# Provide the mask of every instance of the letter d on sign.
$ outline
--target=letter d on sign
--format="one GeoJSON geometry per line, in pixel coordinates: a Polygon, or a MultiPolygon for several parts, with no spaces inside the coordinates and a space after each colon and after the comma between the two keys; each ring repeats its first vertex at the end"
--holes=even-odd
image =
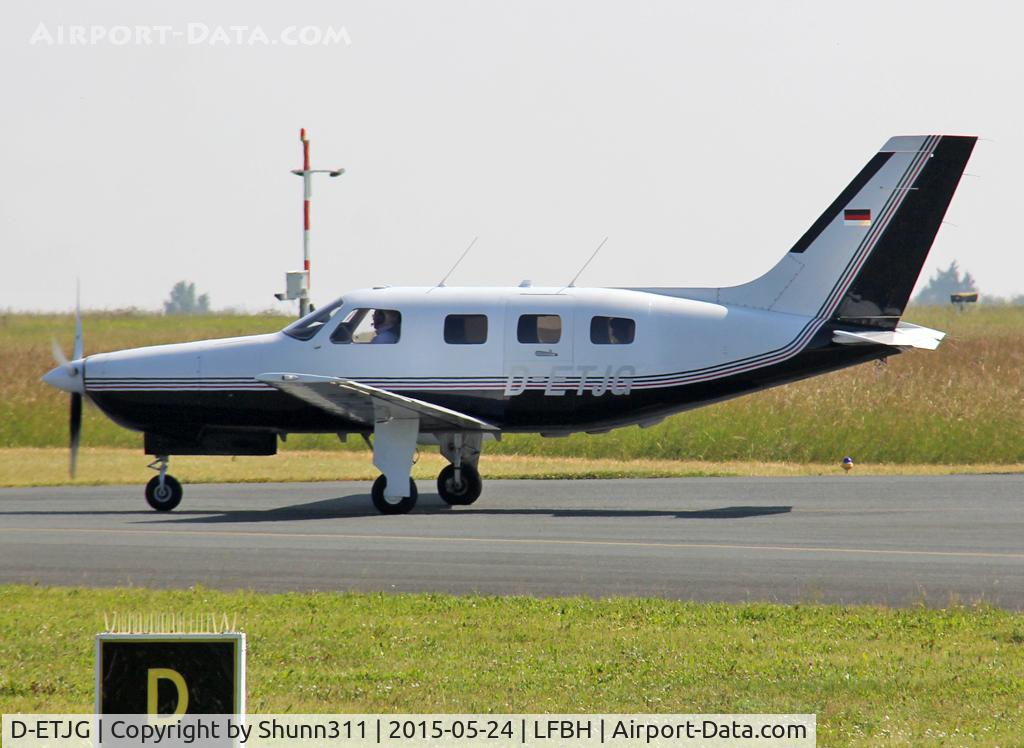
{"type": "Polygon", "coordinates": [[[147,714],[152,715],[158,715],[158,689],[160,680],[170,680],[174,685],[177,692],[177,707],[171,716],[181,716],[187,711],[189,699],[187,685],[182,675],[173,669],[165,668],[148,668],[147,673],[147,714]]]}

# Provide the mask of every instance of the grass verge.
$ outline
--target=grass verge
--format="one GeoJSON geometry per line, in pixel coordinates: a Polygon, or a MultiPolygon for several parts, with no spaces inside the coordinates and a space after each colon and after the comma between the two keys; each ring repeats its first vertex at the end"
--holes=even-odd
{"type": "MultiPolygon", "coordinates": [[[[843,474],[838,465],[730,461],[721,463],[704,461],[628,460],[529,456],[485,455],[480,464],[484,478],[551,479],[694,477],[748,476],[775,477],[843,474]]],[[[172,474],[186,483],[264,482],[303,482],[374,479],[378,474],[368,451],[288,451],[271,458],[247,457],[172,457],[172,474]]],[[[117,485],[146,483],[153,473],[144,467],[150,459],[136,450],[108,448],[86,448],[81,451],[76,480],[69,479],[67,449],[45,448],[0,449],[0,487],[77,485],[117,485]]],[[[880,465],[856,465],[854,475],[925,475],[1024,472],[1024,465],[880,465]]],[[[423,453],[414,468],[413,478],[432,481],[446,463],[437,453],[423,453]]]]}
{"type": "MultiPolygon", "coordinates": [[[[499,444],[488,445],[488,453],[626,460],[636,459],[777,462],[832,464],[851,454],[860,463],[959,464],[1024,464],[1024,423],[1019,410],[1024,397],[1024,307],[980,308],[960,314],[945,308],[910,309],[906,319],[949,332],[938,352],[918,351],[892,357],[888,366],[864,365],[684,413],[649,429],[625,428],[600,436],[578,434],[566,439],[547,439],[531,435],[509,435],[499,444]]],[[[74,325],[69,316],[0,314],[0,447],[56,447],[66,444],[68,397],[38,380],[53,364],[49,339],[57,333],[67,349],[74,325]]],[[[92,313],[84,320],[87,353],[187,340],[280,330],[289,319],[259,316],[164,317],[159,315],[92,313]]],[[[142,436],[118,427],[95,408],[85,408],[82,439],[85,446],[139,448],[142,436]]],[[[284,451],[318,449],[341,451],[361,449],[357,439],[344,446],[333,436],[295,436],[289,439],[284,451]]]]}
{"type": "Polygon", "coordinates": [[[0,586],[0,710],[5,711],[89,711],[93,696],[93,633],[102,630],[104,612],[185,612],[236,615],[249,643],[249,710],[255,712],[816,712],[821,745],[1018,745],[1024,730],[1024,615],[984,607],[899,610],[863,607],[702,604],[640,599],[554,599],[322,593],[263,595],[250,592],[223,593],[201,588],[180,591],[108,590],[0,586]]]}

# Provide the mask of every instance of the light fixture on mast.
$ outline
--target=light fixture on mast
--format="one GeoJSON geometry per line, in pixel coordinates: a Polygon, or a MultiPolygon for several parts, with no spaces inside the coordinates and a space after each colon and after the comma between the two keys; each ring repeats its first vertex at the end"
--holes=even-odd
{"type": "Polygon", "coordinates": [[[338,177],[346,172],[343,168],[333,169],[310,169],[310,142],[306,131],[303,127],[300,131],[300,139],[303,145],[303,168],[290,172],[303,178],[303,270],[286,272],[286,291],[274,295],[280,300],[288,300],[299,299],[299,317],[305,316],[310,310],[310,208],[312,193],[312,174],[325,173],[332,177],[338,177]]]}

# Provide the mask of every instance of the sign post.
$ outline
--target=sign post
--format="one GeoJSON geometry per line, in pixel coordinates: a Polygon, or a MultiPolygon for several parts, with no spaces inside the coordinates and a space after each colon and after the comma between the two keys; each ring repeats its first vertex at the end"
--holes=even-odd
{"type": "Polygon", "coordinates": [[[245,634],[237,632],[219,634],[181,633],[160,634],[114,633],[99,634],[96,638],[96,714],[147,714],[153,716],[175,717],[187,714],[214,714],[245,715],[245,634]]]}
{"type": "Polygon", "coordinates": [[[310,212],[312,193],[312,174],[325,173],[330,177],[337,177],[345,173],[344,168],[330,169],[312,169],[310,163],[310,142],[304,127],[300,131],[300,139],[303,149],[303,167],[290,172],[303,178],[303,271],[291,271],[286,274],[286,291],[274,295],[280,300],[299,300],[299,318],[303,317],[311,311],[309,292],[311,281],[310,238],[310,212]]]}

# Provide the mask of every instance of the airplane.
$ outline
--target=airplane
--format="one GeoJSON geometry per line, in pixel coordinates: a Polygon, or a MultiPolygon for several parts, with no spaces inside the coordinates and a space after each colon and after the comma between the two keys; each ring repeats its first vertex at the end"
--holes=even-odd
{"type": "Polygon", "coordinates": [[[59,363],[42,380],[71,394],[71,446],[73,467],[80,435],[83,396],[119,425],[144,433],[144,449],[157,473],[145,488],[146,501],[157,511],[172,511],[182,499],[182,486],[166,471],[172,455],[274,455],[279,440],[294,432],[372,436],[373,463],[381,473],[371,487],[372,504],[383,514],[409,513],[418,501],[411,471],[417,444],[436,444],[448,462],[436,481],[439,496],[451,506],[472,505],[483,491],[478,464],[484,440],[523,431],[551,436],[653,425],[671,414],[919,348],[936,350],[945,333],[901,321],[909,298],[977,139],[965,135],[896,136],[888,140],[773,268],[750,283],[720,288],[605,288],[517,286],[496,288],[382,287],[352,291],[274,333],[84,355],[79,314],[72,361],[55,351],[59,363]]]}

